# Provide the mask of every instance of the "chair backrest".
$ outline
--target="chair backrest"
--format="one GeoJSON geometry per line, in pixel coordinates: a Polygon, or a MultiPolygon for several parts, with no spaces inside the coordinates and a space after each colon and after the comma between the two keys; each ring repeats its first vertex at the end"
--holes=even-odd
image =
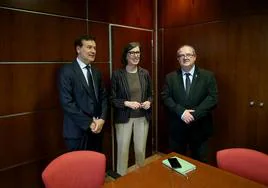
{"type": "Polygon", "coordinates": [[[268,155],[262,153],[255,150],[242,148],[231,148],[229,149],[225,149],[217,152],[217,161],[218,167],[225,170],[233,173],[238,175],[252,180],[263,184],[268,185],[268,155]]]}
{"type": "Polygon", "coordinates": [[[105,176],[105,172],[106,160],[105,155],[92,151],[75,151],[66,153],[58,157],[49,163],[45,169],[42,174],[42,178],[46,188],[98,188],[102,186],[104,182],[105,176]]]}

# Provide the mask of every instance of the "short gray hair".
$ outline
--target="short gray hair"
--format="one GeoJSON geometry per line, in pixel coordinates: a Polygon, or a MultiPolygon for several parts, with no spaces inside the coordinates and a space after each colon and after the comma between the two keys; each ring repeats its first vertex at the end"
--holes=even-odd
{"type": "Polygon", "coordinates": [[[194,55],[196,56],[196,53],[194,47],[190,45],[182,45],[182,46],[178,48],[177,52],[181,50],[183,47],[187,47],[191,48],[194,55]]]}

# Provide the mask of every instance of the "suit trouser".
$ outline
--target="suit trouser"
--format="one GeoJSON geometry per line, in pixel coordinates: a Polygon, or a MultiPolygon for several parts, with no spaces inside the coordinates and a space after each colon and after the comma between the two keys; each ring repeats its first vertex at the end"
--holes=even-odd
{"type": "Polygon", "coordinates": [[[207,162],[207,155],[208,145],[207,141],[190,141],[182,140],[178,142],[171,138],[170,138],[169,142],[171,150],[180,154],[185,155],[187,154],[187,150],[188,146],[189,146],[191,157],[192,158],[202,162],[207,162]]]}
{"type": "Polygon", "coordinates": [[[130,118],[128,122],[126,123],[119,124],[115,124],[116,129],[117,147],[117,172],[121,175],[125,175],[127,172],[128,165],[129,151],[130,141],[132,133],[133,132],[134,149],[135,153],[135,158],[136,164],[141,167],[144,163],[145,157],[146,144],[149,124],[145,117],[141,117],[139,118],[130,118]]]}
{"type": "Polygon", "coordinates": [[[85,132],[85,134],[80,138],[74,139],[76,138],[65,138],[65,143],[67,147],[68,150],[71,151],[87,150],[101,152],[102,148],[102,132],[98,134],[93,133],[88,131],[89,132],[85,132]]]}

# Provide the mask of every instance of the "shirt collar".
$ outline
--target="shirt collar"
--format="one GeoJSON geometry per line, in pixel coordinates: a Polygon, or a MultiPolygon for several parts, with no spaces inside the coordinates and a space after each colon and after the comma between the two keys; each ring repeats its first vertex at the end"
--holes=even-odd
{"type": "MultiPolygon", "coordinates": [[[[81,69],[82,69],[86,68],[87,64],[83,63],[78,57],[76,59],[81,69]]],[[[87,65],[92,66],[90,64],[87,65]]]]}
{"type": "Polygon", "coordinates": [[[185,73],[190,73],[191,75],[192,76],[193,76],[195,69],[195,64],[189,72],[186,72],[182,70],[182,74],[184,77],[185,73]]]}

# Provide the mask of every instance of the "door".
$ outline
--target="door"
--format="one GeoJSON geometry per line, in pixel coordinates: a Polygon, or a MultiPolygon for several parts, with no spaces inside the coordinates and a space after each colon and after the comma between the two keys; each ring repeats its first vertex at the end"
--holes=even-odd
{"type": "Polygon", "coordinates": [[[258,61],[259,66],[258,76],[259,74],[258,87],[258,98],[256,101],[255,107],[258,109],[257,130],[256,143],[256,149],[265,153],[268,154],[268,140],[267,142],[268,134],[268,105],[268,78],[267,74],[268,66],[268,55],[267,51],[268,47],[268,16],[263,16],[262,19],[259,19],[259,31],[258,33],[260,38],[259,40],[260,42],[259,53],[254,56],[259,56],[258,61]]]}

